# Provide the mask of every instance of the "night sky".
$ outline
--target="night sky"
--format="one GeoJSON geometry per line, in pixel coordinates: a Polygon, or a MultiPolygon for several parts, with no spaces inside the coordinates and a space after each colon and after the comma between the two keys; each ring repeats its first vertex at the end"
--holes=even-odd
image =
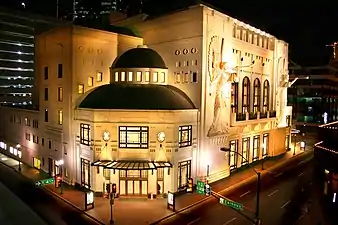
{"type": "MultiPolygon", "coordinates": [[[[230,16],[234,17],[252,25],[273,35],[280,39],[287,41],[290,45],[289,51],[291,60],[301,65],[323,65],[328,63],[332,55],[332,48],[325,46],[338,40],[337,14],[338,2],[334,1],[289,1],[295,3],[290,4],[284,3],[286,1],[238,1],[216,0],[205,0],[205,2],[212,4],[230,16]],[[320,2],[329,2],[325,4],[320,2]]],[[[55,15],[55,11],[56,0],[5,0],[1,0],[0,5],[5,6],[20,7],[22,1],[26,2],[26,10],[41,14],[50,15],[55,15]]],[[[195,1],[193,0],[143,0],[144,4],[144,11],[153,14],[159,14],[169,10],[181,7],[195,1]]],[[[68,9],[71,5],[71,0],[59,0],[60,10],[62,12],[68,9]]],[[[138,0],[126,0],[132,2],[138,0]]],[[[90,1],[95,2],[95,0],[90,1]]]]}

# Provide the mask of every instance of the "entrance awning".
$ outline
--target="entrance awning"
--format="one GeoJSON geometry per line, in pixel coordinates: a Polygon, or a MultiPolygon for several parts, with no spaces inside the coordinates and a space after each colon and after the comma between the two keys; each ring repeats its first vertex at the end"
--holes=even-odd
{"type": "Polygon", "coordinates": [[[117,160],[113,161],[107,160],[99,160],[95,162],[94,162],[90,165],[95,166],[103,167],[107,169],[126,170],[155,170],[159,168],[171,168],[172,164],[168,162],[161,162],[141,161],[137,161],[117,160]]]}

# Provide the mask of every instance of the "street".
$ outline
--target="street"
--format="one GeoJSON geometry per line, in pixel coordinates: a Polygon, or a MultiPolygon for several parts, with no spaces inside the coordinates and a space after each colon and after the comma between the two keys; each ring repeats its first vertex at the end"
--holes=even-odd
{"type": "MultiPolygon", "coordinates": [[[[270,225],[283,224],[313,224],[317,225],[318,221],[322,224],[332,224],[323,219],[320,205],[315,203],[319,200],[319,195],[314,177],[314,161],[311,156],[294,161],[282,168],[274,170],[262,178],[261,186],[260,209],[260,217],[262,220],[262,224],[270,225]]],[[[256,205],[256,182],[252,182],[227,194],[225,197],[229,199],[244,205],[244,210],[240,212],[220,204],[216,196],[212,201],[190,209],[186,212],[180,214],[174,218],[162,222],[161,224],[177,224],[200,225],[206,224],[225,225],[236,224],[240,225],[253,224],[249,219],[253,219],[256,205]]]]}
{"type": "MultiPolygon", "coordinates": [[[[44,221],[48,224],[53,225],[71,225],[75,224],[88,225],[95,225],[99,224],[83,214],[82,212],[74,208],[70,205],[47,192],[41,189],[36,187],[29,179],[20,175],[19,172],[1,163],[0,164],[0,182],[2,183],[23,202],[27,205],[44,221]]],[[[26,224],[34,224],[27,221],[26,219],[26,224]]],[[[20,217],[21,215],[17,215],[20,217]]]]}
{"type": "Polygon", "coordinates": [[[7,225],[11,224],[12,225],[32,224],[37,225],[46,225],[48,224],[44,221],[23,202],[16,196],[6,187],[1,182],[0,184],[0,224],[7,225]]]}

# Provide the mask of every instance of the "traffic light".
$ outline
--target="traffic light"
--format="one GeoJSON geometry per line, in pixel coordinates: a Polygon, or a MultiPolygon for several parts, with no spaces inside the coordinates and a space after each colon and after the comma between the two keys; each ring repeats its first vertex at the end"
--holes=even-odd
{"type": "Polygon", "coordinates": [[[113,194],[117,193],[116,190],[117,192],[116,188],[116,184],[114,182],[112,185],[112,193],[115,193],[113,194]]]}
{"type": "Polygon", "coordinates": [[[205,193],[208,197],[211,193],[211,188],[209,184],[205,184],[205,193]]]}
{"type": "Polygon", "coordinates": [[[111,185],[112,184],[108,183],[106,185],[106,192],[109,193],[111,192],[111,185]]]}
{"type": "Polygon", "coordinates": [[[61,176],[57,176],[56,179],[56,187],[61,187],[62,183],[62,179],[61,176]]]}
{"type": "Polygon", "coordinates": [[[188,193],[192,193],[193,191],[193,179],[191,178],[189,178],[187,184],[187,191],[188,193]]]}

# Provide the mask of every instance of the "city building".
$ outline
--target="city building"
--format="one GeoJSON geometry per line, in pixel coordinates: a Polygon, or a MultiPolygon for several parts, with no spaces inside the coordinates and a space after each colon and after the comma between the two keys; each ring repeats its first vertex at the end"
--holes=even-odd
{"type": "Polygon", "coordinates": [[[0,7],[0,58],[0,104],[15,105],[32,105],[32,96],[34,81],[34,51],[35,35],[61,24],[61,22],[48,18],[0,7]]]}
{"type": "MultiPolygon", "coordinates": [[[[3,152],[54,175],[62,173],[65,182],[89,188],[99,194],[104,193],[106,183],[115,183],[120,195],[137,195],[160,194],[185,190],[189,178],[197,179],[205,177],[210,183],[229,176],[238,168],[258,162],[264,158],[278,156],[289,150],[290,140],[291,107],[287,107],[288,67],[288,44],[260,30],[217,11],[209,6],[200,5],[152,19],[143,19],[129,27],[138,33],[138,37],[129,35],[71,25],[56,28],[39,36],[36,41],[37,85],[39,96],[39,111],[8,107],[1,107],[0,146],[3,152]],[[230,149],[230,153],[221,152],[221,148],[230,149]]],[[[131,17],[123,22],[138,21],[131,17]]]]}
{"type": "Polygon", "coordinates": [[[292,106],[293,110],[293,114],[292,117],[294,120],[293,124],[300,127],[305,125],[308,127],[312,126],[316,129],[317,125],[336,121],[338,118],[338,70],[336,67],[330,65],[313,67],[304,67],[295,65],[289,67],[290,73],[289,80],[293,80],[297,79],[294,83],[288,90],[288,104],[292,106]],[[305,77],[309,79],[298,79],[299,78],[305,78],[305,77]]]}

